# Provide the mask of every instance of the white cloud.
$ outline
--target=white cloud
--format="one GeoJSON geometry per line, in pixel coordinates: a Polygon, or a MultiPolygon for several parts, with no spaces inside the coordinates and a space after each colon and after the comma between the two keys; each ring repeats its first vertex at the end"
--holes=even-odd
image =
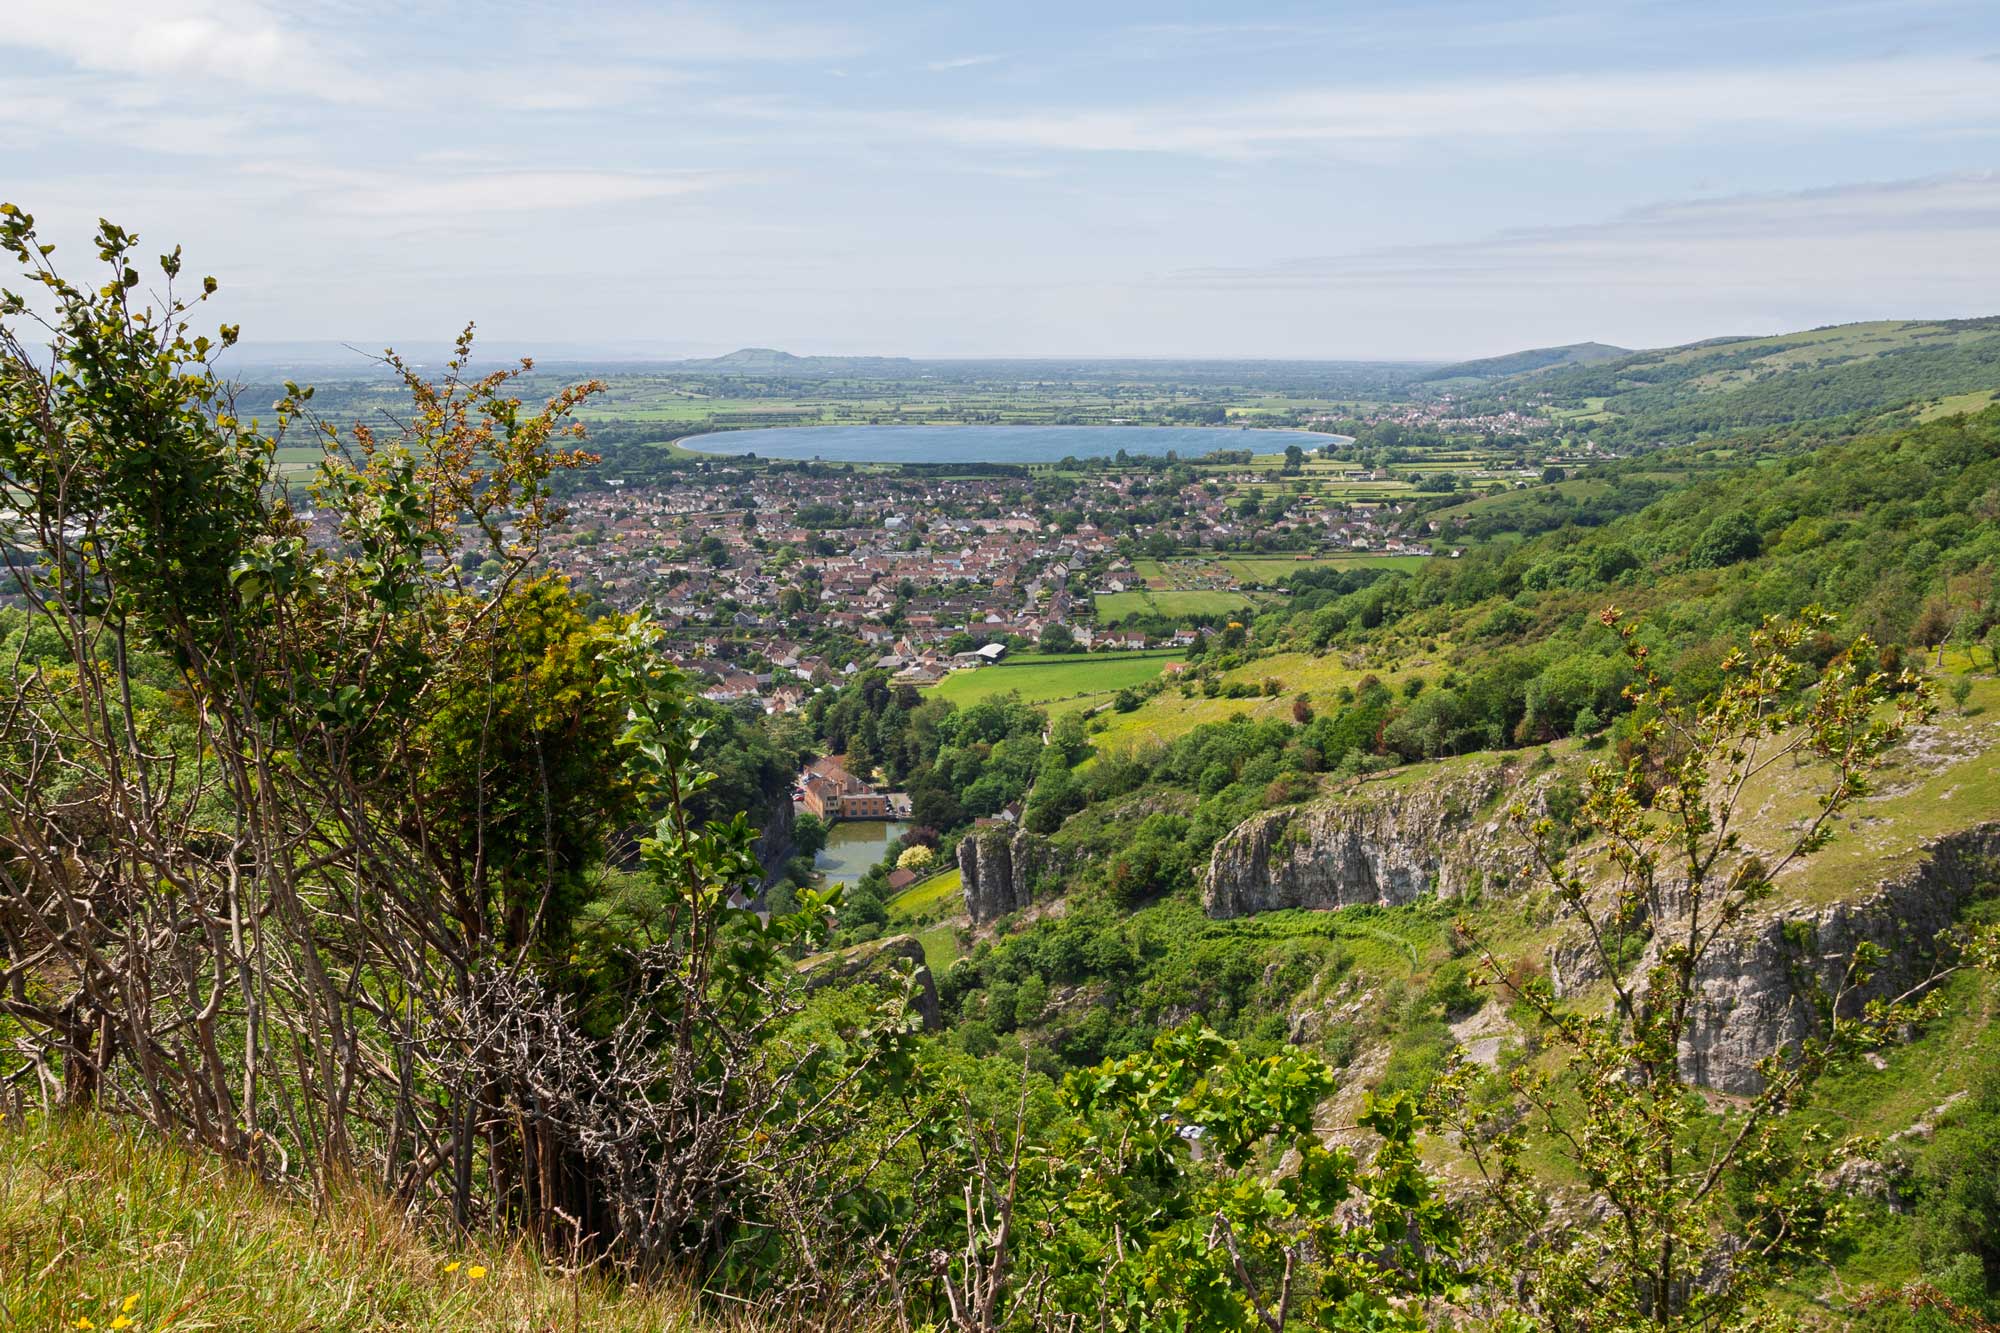
{"type": "Polygon", "coordinates": [[[1592,337],[1632,345],[1661,345],[1725,333],[1777,331],[1863,318],[1965,316],[2000,312],[2000,173],[1981,172],[1805,191],[1670,202],[1634,210],[1593,224],[1522,230],[1456,243],[1379,249],[1251,267],[1190,270],[1170,275],[1154,287],[1162,298],[1193,308],[1310,311],[1328,327],[1385,329],[1386,349],[1407,355],[1492,352],[1592,337]]]}
{"type": "Polygon", "coordinates": [[[267,179],[316,213],[465,224],[487,215],[569,211],[698,194],[749,179],[742,173],[696,171],[652,172],[576,169],[464,171],[443,167],[436,171],[345,170],[259,162],[243,167],[245,176],[267,179]]]}
{"type": "Polygon", "coordinates": [[[643,12],[600,17],[585,10],[572,16],[576,29],[590,33],[590,46],[600,52],[609,47],[628,59],[651,59],[666,63],[785,63],[853,57],[867,48],[861,37],[850,28],[828,24],[763,21],[733,16],[740,11],[673,4],[643,12]]]}
{"type": "Polygon", "coordinates": [[[1003,57],[993,54],[980,54],[938,60],[927,63],[925,67],[930,72],[945,72],[965,69],[988,65],[999,62],[1003,57]]]}
{"type": "Polygon", "coordinates": [[[1510,231],[1464,242],[1391,248],[1295,260],[1272,266],[1187,270],[1173,280],[1205,285],[1409,284],[1458,286],[1518,282],[1672,284],[1713,279],[1791,287],[1812,276],[1817,291],[1841,277],[1896,273],[1987,287],[1989,300],[2000,302],[2000,220],[2000,172],[1976,172],[1897,182],[1844,185],[1807,191],[1676,201],[1635,209],[1600,223],[1510,231]]]}
{"type": "Polygon", "coordinates": [[[373,83],[340,67],[325,41],[252,0],[97,0],[85,7],[74,0],[10,0],[5,25],[0,27],[0,47],[24,48],[50,54],[84,71],[166,81],[188,81],[197,92],[208,81],[275,89],[281,87],[332,100],[350,100],[368,94],[373,83]]]}
{"type": "Polygon", "coordinates": [[[1834,132],[1985,126],[2000,120],[2000,84],[1989,63],[1975,58],[1933,57],[1766,68],[1709,69],[1527,77],[1396,87],[1349,86],[1297,91],[1231,103],[1185,104],[1013,115],[939,117],[908,121],[927,134],[970,145],[1047,150],[1177,153],[1229,157],[1422,141],[1548,140],[1591,135],[1683,142],[1739,130],[1834,132]]]}
{"type": "MultiPolygon", "coordinates": [[[[9,111],[0,121],[0,144],[20,150],[61,148],[73,152],[75,145],[115,145],[167,156],[205,156],[233,154],[259,127],[247,108],[224,101],[208,104],[172,99],[106,75],[0,78],[0,101],[9,111]]],[[[268,133],[264,134],[265,151],[275,151],[268,133]]]]}
{"type": "Polygon", "coordinates": [[[202,102],[227,89],[249,89],[290,99],[402,109],[482,107],[522,112],[608,110],[697,77],[705,67],[794,62],[855,54],[863,48],[852,32],[820,23],[753,22],[736,11],[691,5],[639,10],[574,7],[552,25],[537,19],[519,31],[500,14],[494,22],[467,26],[440,49],[438,33],[422,26],[424,16],[375,0],[191,0],[6,0],[0,47],[51,56],[95,101],[111,90],[202,102]],[[485,42],[505,42],[499,58],[481,58],[485,42]]]}

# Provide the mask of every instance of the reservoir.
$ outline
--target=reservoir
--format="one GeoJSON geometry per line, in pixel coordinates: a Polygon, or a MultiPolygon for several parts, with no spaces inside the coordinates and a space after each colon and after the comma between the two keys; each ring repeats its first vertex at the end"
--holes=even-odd
{"type": "Polygon", "coordinates": [[[858,820],[842,820],[830,826],[827,844],[815,857],[815,868],[829,884],[849,885],[858,882],[864,873],[880,860],[890,841],[902,834],[910,826],[901,822],[858,820]]]}
{"type": "Polygon", "coordinates": [[[1325,445],[1348,442],[1348,437],[1306,431],[1228,427],[984,425],[910,426],[870,425],[766,428],[709,433],[678,440],[682,446],[708,455],[755,455],[771,459],[901,463],[1050,463],[1066,458],[1114,457],[1121,449],[1129,454],[1162,455],[1172,451],[1189,460],[1223,448],[1274,455],[1292,443],[1310,451],[1325,445]]]}

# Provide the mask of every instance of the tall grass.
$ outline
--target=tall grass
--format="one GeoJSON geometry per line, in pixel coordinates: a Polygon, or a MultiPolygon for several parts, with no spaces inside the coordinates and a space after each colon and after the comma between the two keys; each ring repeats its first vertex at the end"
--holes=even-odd
{"type": "Polygon", "coordinates": [[[362,1188],[335,1189],[317,1209],[279,1199],[257,1180],[219,1160],[133,1135],[103,1119],[0,1121],[0,1329],[259,1330],[265,1333],[451,1329],[565,1333],[570,1330],[749,1330],[756,1325],[714,1316],[683,1291],[620,1285],[595,1274],[578,1274],[522,1245],[482,1241],[454,1247],[416,1234],[386,1200],[362,1188]]]}

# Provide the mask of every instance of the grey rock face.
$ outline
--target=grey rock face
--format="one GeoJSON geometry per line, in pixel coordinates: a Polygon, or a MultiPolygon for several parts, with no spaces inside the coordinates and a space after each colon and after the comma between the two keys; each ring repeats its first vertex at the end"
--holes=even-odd
{"type": "Polygon", "coordinates": [[[760,832],[753,851],[764,873],[759,892],[766,890],[781,876],[793,852],[793,838],[795,813],[789,798],[775,803],[760,832]]]}
{"type": "Polygon", "coordinates": [[[1329,910],[1364,904],[1389,905],[1409,902],[1427,893],[1458,897],[1472,885],[1474,873],[1517,868],[1522,858],[1499,813],[1486,809],[1521,777],[1520,765],[1499,762],[1477,766],[1446,777],[1394,787],[1364,784],[1359,790],[1303,806],[1277,810],[1249,819],[1217,843],[1203,881],[1205,911],[1215,919],[1286,908],[1329,910]]]}
{"type": "Polygon", "coordinates": [[[1005,826],[983,828],[963,838],[957,847],[967,913],[973,922],[984,922],[1030,906],[1037,882],[1061,871],[1063,858],[1059,850],[1039,835],[1005,826]]]}
{"type": "MultiPolygon", "coordinates": [[[[1869,1000],[1897,995],[1923,980],[1936,961],[1936,941],[2000,867],[2000,823],[1986,823],[1930,841],[1917,864],[1846,901],[1815,908],[1778,901],[1713,943],[1695,980],[1699,996],[1680,1055],[1683,1074],[1695,1083],[1723,1092],[1752,1095],[1762,1088],[1758,1062],[1818,1031],[1814,987],[1837,991],[1856,950],[1866,942],[1885,951],[1868,984],[1849,991],[1842,1013],[1858,1012],[1869,1000]]],[[[1603,977],[1603,968],[1588,940],[1578,931],[1551,947],[1550,974],[1558,995],[1575,995],[1603,977]]],[[[1639,978],[1657,961],[1659,936],[1674,936],[1676,923],[1685,924],[1685,904],[1675,902],[1657,924],[1655,939],[1629,973],[1639,978]]]]}
{"type": "Polygon", "coordinates": [[[1696,981],[1702,996],[1680,1058],[1684,1074],[1697,1083],[1726,1092],[1750,1095],[1762,1087],[1756,1064],[1786,1044],[1795,1043],[1815,1032],[1817,1021],[1800,969],[1816,976],[1829,993],[1836,989],[1856,949],[1865,942],[1879,946],[1886,954],[1867,985],[1850,992],[1842,1011],[1857,1011],[1870,1000],[1898,995],[1927,977],[1936,959],[1936,937],[1956,921],[1981,888],[1990,889],[2000,861],[2000,822],[1989,822],[1929,841],[1922,861],[1855,898],[1823,908],[1783,908],[1760,917],[1714,944],[1696,981]]]}
{"type": "Polygon", "coordinates": [[[927,1032],[942,1028],[942,1013],[935,981],[926,963],[921,942],[910,934],[899,934],[865,944],[832,956],[812,960],[803,967],[807,991],[869,979],[890,982],[892,972],[913,969],[916,991],[913,1002],[927,1032]]]}
{"type": "MultiPolygon", "coordinates": [[[[1723,1093],[1754,1094],[1761,1086],[1757,1062],[1813,1033],[1818,1023],[1806,974],[1830,991],[1838,987],[1857,946],[1869,942],[1886,952],[1868,985],[1850,993],[1845,1003],[1854,1011],[1872,999],[1900,994],[1923,979],[1934,965],[1937,936],[1955,922],[1972,899],[2000,879],[2000,820],[1932,840],[1917,864],[1840,903],[1809,908],[1779,901],[1715,943],[1696,982],[1702,994],[1681,1059],[1690,1080],[1723,1093]]],[[[1498,763],[1469,768],[1452,776],[1398,786],[1372,785],[1313,804],[1255,815],[1218,842],[1202,882],[1208,916],[1226,918],[1285,908],[1332,910],[1359,904],[1402,904],[1429,893],[1460,896],[1480,877],[1520,879],[1526,856],[1497,806],[1520,796],[1533,810],[1541,793],[1519,764],[1498,763]]],[[[1595,955],[1580,934],[1559,942],[1550,952],[1551,978],[1560,994],[1576,994],[1600,978],[1595,955]]],[[[1685,908],[1668,892],[1660,928],[1671,932],[1672,914],[1685,908]]],[[[1651,950],[1634,965],[1635,977],[1653,963],[1651,950]]]]}

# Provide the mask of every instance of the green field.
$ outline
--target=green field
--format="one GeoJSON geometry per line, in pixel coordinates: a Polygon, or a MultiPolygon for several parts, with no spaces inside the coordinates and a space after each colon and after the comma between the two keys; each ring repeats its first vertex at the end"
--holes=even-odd
{"type": "Polygon", "coordinates": [[[1307,569],[1340,568],[1374,568],[1413,570],[1420,567],[1431,557],[1420,555],[1394,554],[1358,554],[1354,555],[1318,556],[1305,560],[1282,556],[1229,557],[1218,562],[1238,579],[1247,582],[1276,583],[1288,574],[1307,569]]]}
{"type": "Polygon", "coordinates": [[[309,480],[314,476],[319,464],[326,456],[326,451],[318,445],[282,445],[274,453],[280,477],[289,482],[301,482],[309,480]]]}
{"type": "Polygon", "coordinates": [[[1025,702],[1046,706],[1058,713],[1106,701],[1120,690],[1155,678],[1177,654],[1162,650],[1140,652],[1061,655],[1024,655],[993,666],[953,673],[927,691],[961,706],[998,694],[1017,691],[1025,702]]]}
{"type": "Polygon", "coordinates": [[[1094,601],[1098,622],[1109,627],[1129,615],[1159,614],[1170,618],[1197,615],[1221,615],[1252,609],[1257,602],[1249,595],[1231,591],[1156,591],[1151,589],[1099,595],[1094,601]]]}

